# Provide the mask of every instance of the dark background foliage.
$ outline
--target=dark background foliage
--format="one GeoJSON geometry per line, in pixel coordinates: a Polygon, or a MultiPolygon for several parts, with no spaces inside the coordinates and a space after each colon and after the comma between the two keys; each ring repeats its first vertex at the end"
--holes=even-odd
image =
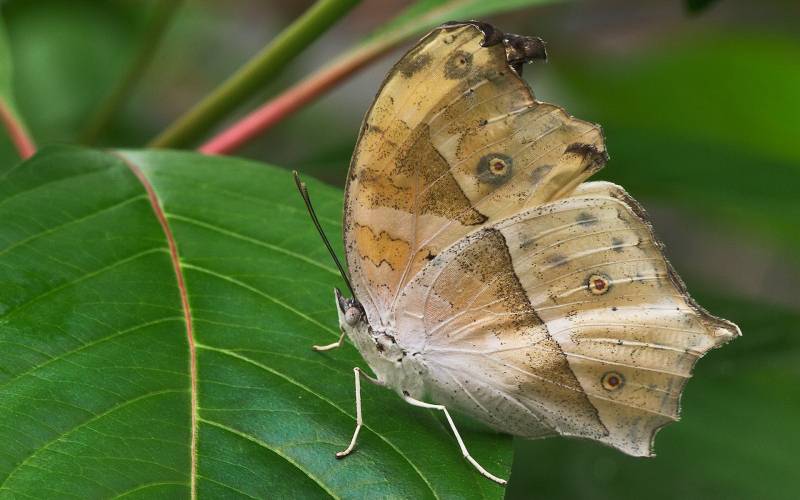
{"type": "MultiPolygon", "coordinates": [[[[539,99],[564,105],[573,115],[603,124],[612,161],[598,177],[622,184],[648,207],[669,255],[699,301],[714,313],[738,322],[745,336],[701,362],[683,397],[683,420],[659,433],[654,460],[632,459],[593,443],[558,439],[518,443],[508,498],[797,498],[800,400],[800,200],[800,5],[792,1],[753,2],[745,0],[682,3],[672,0],[633,2],[604,0],[592,2],[565,2],[488,19],[506,31],[539,35],[548,42],[550,63],[525,69],[539,99]]],[[[137,45],[147,16],[140,1],[0,2],[15,66],[14,84],[18,108],[39,143],[75,142],[87,117],[117,79],[137,45]]],[[[139,146],[228,75],[311,2],[187,1],[141,84],[100,142],[107,146],[139,146]]],[[[388,67],[399,55],[398,51],[250,144],[241,155],[315,176],[341,187],[360,122],[388,67]]],[[[291,66],[267,95],[308,73],[392,16],[405,2],[366,1],[291,66]]],[[[2,137],[0,158],[8,162],[14,152],[2,137]]]]}

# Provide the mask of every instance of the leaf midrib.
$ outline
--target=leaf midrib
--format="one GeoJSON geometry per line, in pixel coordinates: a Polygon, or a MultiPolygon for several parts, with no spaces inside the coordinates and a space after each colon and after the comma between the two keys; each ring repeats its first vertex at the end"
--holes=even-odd
{"type": "Polygon", "coordinates": [[[180,296],[181,305],[184,315],[188,352],[190,387],[190,443],[189,447],[190,455],[190,499],[195,500],[197,496],[197,457],[198,421],[197,361],[196,351],[191,312],[185,278],[176,240],[170,226],[164,210],[155,188],[147,177],[143,170],[128,158],[118,153],[110,153],[132,172],[135,177],[140,181],[148,197],[155,217],[162,230],[168,245],[169,256],[173,267],[176,283],[180,296]]]}

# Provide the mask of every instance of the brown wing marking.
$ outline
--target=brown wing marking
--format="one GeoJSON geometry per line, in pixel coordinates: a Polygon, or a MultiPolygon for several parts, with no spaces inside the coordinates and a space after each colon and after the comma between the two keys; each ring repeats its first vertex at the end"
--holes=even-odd
{"type": "Polygon", "coordinates": [[[359,186],[365,194],[365,205],[372,209],[383,207],[419,215],[430,214],[456,221],[465,226],[480,224],[486,221],[486,217],[474,209],[456,181],[449,171],[449,164],[429,142],[428,124],[421,124],[410,134],[411,138],[400,154],[392,170],[386,173],[367,167],[359,172],[359,186]],[[423,186],[421,190],[415,188],[423,186]]]}
{"type": "Polygon", "coordinates": [[[480,224],[486,218],[472,208],[456,182],[447,172],[449,166],[430,144],[428,126],[424,121],[454,89],[466,83],[460,81],[443,79],[442,71],[452,50],[473,53],[480,49],[480,35],[471,27],[462,27],[446,33],[433,32],[408,53],[391,71],[365,120],[351,165],[346,193],[344,233],[349,267],[359,297],[365,304],[368,316],[376,324],[383,321],[411,265],[427,256],[428,252],[415,245],[416,226],[438,226],[453,216],[460,227],[480,224]],[[361,248],[355,236],[356,224],[370,227],[375,234],[385,233],[392,241],[405,241],[409,247],[402,257],[405,265],[396,267],[378,266],[362,256],[369,248],[361,248]],[[443,179],[425,195],[419,196],[419,191],[434,178],[443,179]]]}
{"type": "Polygon", "coordinates": [[[599,438],[607,433],[570,367],[566,357],[537,314],[513,271],[511,256],[501,233],[493,229],[484,229],[472,234],[432,260],[409,285],[398,301],[397,330],[405,332],[420,332],[416,343],[408,346],[412,353],[417,353],[429,369],[430,390],[435,400],[466,412],[499,430],[529,437],[540,437],[554,430],[564,434],[588,434],[599,438]]]}

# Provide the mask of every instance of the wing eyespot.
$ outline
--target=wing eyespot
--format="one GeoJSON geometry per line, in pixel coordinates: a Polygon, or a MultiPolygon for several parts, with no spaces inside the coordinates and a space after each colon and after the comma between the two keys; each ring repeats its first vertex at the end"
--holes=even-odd
{"type": "Polygon", "coordinates": [[[450,57],[445,64],[444,71],[444,76],[449,79],[460,79],[465,77],[471,69],[473,60],[473,56],[471,53],[463,51],[455,51],[450,57]]]}
{"type": "Polygon", "coordinates": [[[604,389],[610,391],[615,391],[621,389],[625,382],[623,375],[617,372],[606,372],[601,378],[601,384],[604,389]]]}
{"type": "Polygon", "coordinates": [[[491,153],[482,157],[478,164],[477,171],[477,176],[480,181],[494,185],[499,185],[504,183],[511,178],[513,171],[513,161],[511,157],[498,153],[491,153]]]}
{"type": "Polygon", "coordinates": [[[590,292],[595,295],[602,295],[608,292],[611,286],[610,280],[607,276],[599,274],[593,274],[588,278],[587,282],[587,286],[590,292]]]}

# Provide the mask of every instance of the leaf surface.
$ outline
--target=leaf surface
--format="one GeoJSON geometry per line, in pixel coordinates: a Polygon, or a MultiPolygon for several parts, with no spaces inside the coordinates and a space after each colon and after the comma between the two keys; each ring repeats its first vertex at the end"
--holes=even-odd
{"type": "MultiPolygon", "coordinates": [[[[439,416],[407,405],[387,389],[363,385],[365,424],[356,453],[341,462],[333,454],[346,446],[354,427],[353,366],[366,366],[351,345],[328,353],[314,353],[309,346],[333,341],[338,335],[332,288],[340,282],[285,171],[253,162],[172,152],[104,152],[62,147],[48,148],[0,179],[0,342],[3,346],[0,370],[0,497],[189,497],[193,482],[200,498],[255,497],[315,497],[499,498],[504,490],[478,475],[464,459],[439,416]]],[[[511,458],[511,439],[468,428],[463,435],[474,456],[492,472],[508,476],[511,458]]],[[[312,181],[310,189],[326,229],[335,242],[340,231],[341,192],[312,181]]]]}

